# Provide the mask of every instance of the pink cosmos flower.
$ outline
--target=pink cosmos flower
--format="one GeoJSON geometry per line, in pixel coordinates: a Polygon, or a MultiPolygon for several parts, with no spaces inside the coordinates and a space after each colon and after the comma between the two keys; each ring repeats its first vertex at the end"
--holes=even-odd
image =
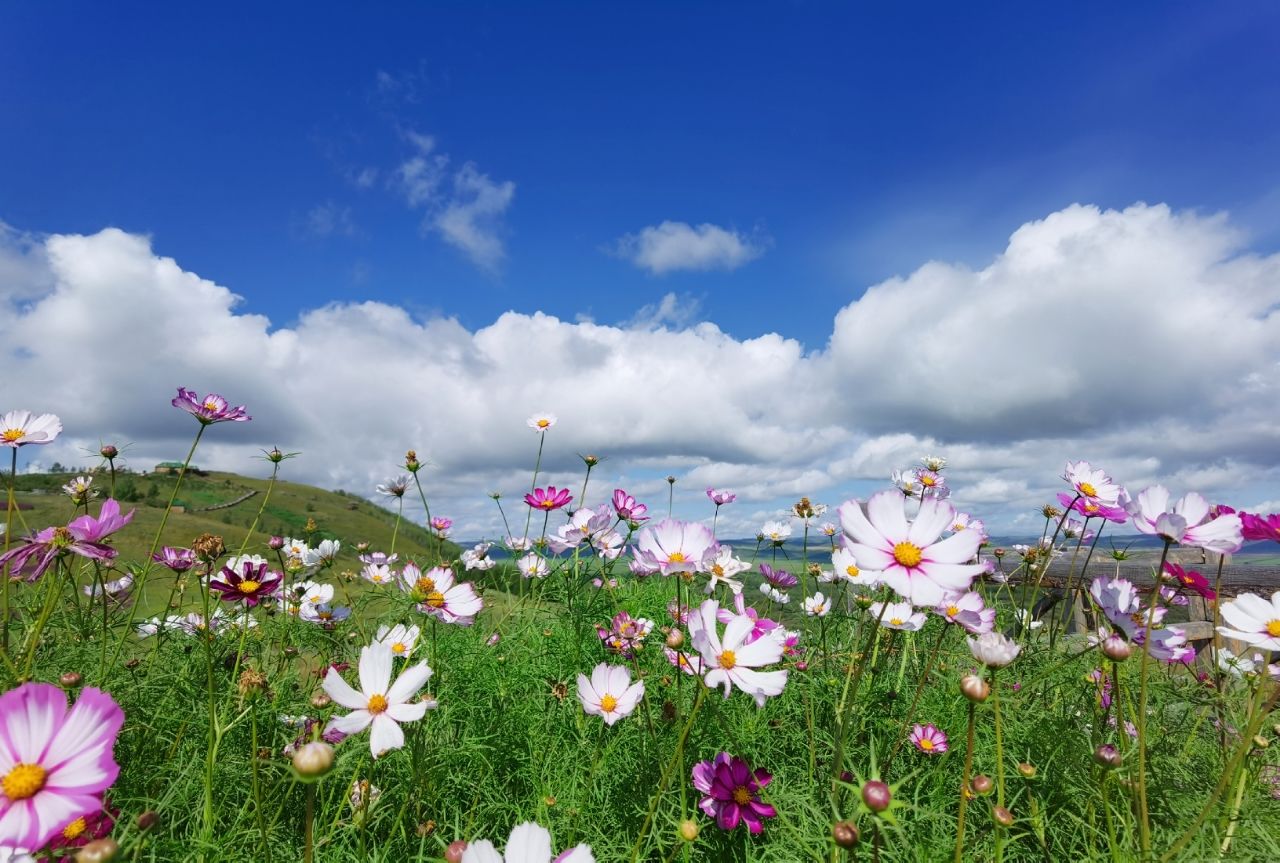
{"type": "Polygon", "coordinates": [[[1068,462],[1064,471],[1063,478],[1073,489],[1076,495],[1104,505],[1116,506],[1124,494],[1124,489],[1113,481],[1103,470],[1093,468],[1087,460],[1077,462],[1068,462]]]}
{"type": "Polygon", "coordinates": [[[629,659],[633,658],[636,650],[641,648],[646,637],[653,630],[654,622],[646,618],[632,618],[627,611],[621,611],[612,619],[610,628],[596,625],[597,635],[611,651],[629,659]]]}
{"type": "Polygon", "coordinates": [[[1180,589],[1193,592],[1206,599],[1216,599],[1216,593],[1206,578],[1198,572],[1185,570],[1180,566],[1171,562],[1166,562],[1164,567],[1165,573],[1173,579],[1180,589]]]}
{"type": "Polygon", "coordinates": [[[1122,505],[1116,504],[1106,504],[1091,498],[1060,492],[1056,497],[1063,506],[1087,518],[1103,518],[1114,523],[1121,524],[1128,520],[1128,514],[1122,505]]]}
{"type": "Polygon", "coordinates": [[[108,836],[115,825],[115,820],[120,814],[118,809],[107,804],[104,799],[99,799],[99,809],[73,820],[57,833],[47,846],[48,850],[64,849],[81,847],[94,840],[108,836]]]}
{"type": "Polygon", "coordinates": [[[880,621],[880,625],[886,628],[907,631],[916,631],[922,628],[926,621],[926,615],[922,612],[915,612],[910,603],[890,603],[872,602],[867,610],[872,619],[880,621]]]}
{"type": "Polygon", "coordinates": [[[706,495],[717,507],[734,502],[736,499],[736,494],[729,490],[722,490],[709,487],[706,490],[706,495]]]}
{"type": "Polygon", "coordinates": [[[966,592],[973,578],[983,570],[982,564],[966,563],[976,556],[982,538],[975,532],[964,530],[939,541],[944,530],[954,523],[955,510],[948,502],[931,498],[923,500],[914,521],[907,521],[905,498],[896,491],[881,491],[872,496],[865,506],[855,501],[846,502],[838,509],[846,536],[845,547],[854,557],[858,567],[880,572],[882,580],[913,605],[936,606],[956,595],[966,592]]]}
{"type": "Polygon", "coordinates": [[[453,520],[443,517],[433,517],[430,522],[430,527],[439,537],[444,538],[453,524],[453,520]]]}
{"type": "Polygon", "coordinates": [[[664,647],[663,652],[668,661],[674,666],[686,674],[693,676],[701,676],[703,672],[702,659],[696,654],[689,654],[675,650],[669,647],[664,647]]]}
{"type": "Polygon", "coordinates": [[[1144,534],[1160,536],[1168,541],[1202,548],[1222,554],[1236,553],[1243,544],[1242,525],[1239,515],[1233,513],[1212,518],[1208,502],[1198,493],[1192,492],[1185,495],[1170,507],[1168,490],[1159,484],[1146,489],[1126,506],[1134,528],[1144,534]]]}
{"type": "Polygon", "coordinates": [[[20,541],[19,545],[0,556],[0,567],[11,563],[15,573],[30,567],[29,582],[39,578],[60,554],[71,553],[95,560],[112,560],[117,556],[117,550],[103,542],[106,537],[124,527],[133,519],[135,512],[131,510],[127,515],[121,516],[119,504],[113,499],[108,498],[103,503],[98,516],[83,515],[73,520],[65,527],[48,527],[20,541]]]}
{"type": "Polygon", "coordinates": [[[752,770],[744,759],[721,752],[712,760],[699,762],[692,768],[692,784],[703,796],[698,805],[705,814],[713,818],[722,830],[732,830],[744,822],[752,834],[760,834],[763,829],[762,819],[776,817],[777,812],[775,808],[759,799],[759,792],[771,782],[772,774],[762,769],[752,770]]]}
{"type": "MultiPolygon", "coordinates": [[[[755,608],[745,605],[745,598],[739,594],[734,596],[735,610],[720,608],[716,615],[718,622],[728,625],[736,616],[745,615],[753,621],[753,628],[746,638],[746,643],[750,643],[763,636],[779,629],[780,624],[770,618],[761,618],[755,608]]],[[[679,621],[683,624],[687,619],[687,613],[684,620],[679,621]]]]}
{"type": "Polygon", "coordinates": [[[713,559],[718,546],[709,528],[699,523],[682,521],[668,518],[644,528],[637,537],[634,555],[644,566],[667,575],[677,572],[705,572],[705,562],[708,558],[708,551],[713,559]]]}
{"type": "Polygon", "coordinates": [[[945,618],[948,622],[956,624],[973,634],[980,634],[993,631],[997,611],[993,608],[987,608],[980,593],[970,591],[959,597],[937,607],[934,612],[945,618]]]}
{"type": "Polygon", "coordinates": [[[1153,627],[1149,652],[1152,657],[1165,662],[1184,662],[1194,659],[1195,651],[1187,643],[1184,632],[1180,627],[1162,625],[1168,610],[1157,604],[1153,614],[1149,606],[1144,608],[1133,584],[1126,579],[1099,577],[1090,585],[1090,596],[1111,624],[1134,644],[1143,645],[1148,637],[1147,622],[1150,617],[1153,627]]]}
{"type": "Polygon", "coordinates": [[[343,716],[331,718],[326,728],[351,736],[371,727],[370,744],[372,756],[376,759],[389,750],[404,746],[404,735],[398,724],[420,720],[432,703],[412,700],[433,673],[425,662],[407,666],[393,684],[391,678],[393,667],[393,655],[390,647],[378,642],[362,647],[359,663],[360,692],[352,688],[335,668],[330,668],[322,685],[323,690],[336,703],[353,711],[343,716]]]}
{"type": "Polygon", "coordinates": [[[843,543],[832,552],[832,562],[834,578],[855,585],[859,585],[869,588],[875,587],[881,583],[881,573],[859,567],[856,558],[844,545],[843,543]]]}
{"type": "Polygon", "coordinates": [[[630,672],[626,666],[612,666],[601,662],[594,668],[590,679],[580,673],[577,677],[578,697],[586,714],[602,716],[606,725],[610,725],[633,712],[644,694],[645,686],[643,680],[631,684],[630,672]]]}
{"type": "Polygon", "coordinates": [[[255,606],[264,598],[273,595],[279,587],[282,581],[280,573],[269,570],[266,562],[258,563],[246,561],[235,569],[228,565],[223,567],[220,573],[221,578],[209,581],[209,589],[218,591],[224,601],[242,601],[249,607],[255,606]]]}
{"type": "Polygon", "coordinates": [[[589,844],[580,844],[553,857],[550,832],[534,822],[524,822],[512,830],[505,848],[505,855],[500,855],[490,841],[484,840],[469,843],[462,853],[461,863],[596,863],[589,844]]]}
{"type": "Polygon", "coordinates": [[[229,407],[227,400],[219,394],[209,394],[201,402],[195,392],[179,387],[177,396],[171,402],[173,406],[183,409],[194,416],[204,425],[227,421],[240,422],[248,421],[252,418],[247,415],[245,406],[229,407]]]}
{"type": "Polygon", "coordinates": [[[475,615],[483,608],[483,602],[471,582],[457,582],[452,570],[445,567],[435,567],[423,573],[415,564],[406,564],[400,575],[402,586],[419,605],[419,610],[432,615],[447,623],[469,626],[474,622],[475,615]]]}
{"type": "Polygon", "coordinates": [[[758,667],[778,662],[782,658],[783,648],[774,638],[760,638],[748,643],[747,639],[755,628],[755,620],[744,614],[734,616],[726,626],[723,637],[717,632],[717,614],[720,604],[709,598],[690,616],[688,624],[692,646],[700,653],[705,668],[710,668],[703,680],[708,687],[723,687],[725,698],[729,696],[733,685],[754,698],[758,706],[762,707],[767,698],[780,694],[785,686],[788,674],[787,670],[757,671],[758,667]]]}
{"type": "Polygon", "coordinates": [[[760,571],[763,578],[768,584],[779,590],[786,590],[797,585],[798,581],[797,577],[785,570],[775,569],[767,563],[760,564],[760,571]]]}
{"type": "Polygon", "coordinates": [[[102,808],[102,793],[115,781],[119,769],[111,753],[125,713],[107,693],[92,687],[84,689],[70,710],[63,690],[46,683],[27,683],[0,695],[0,782],[4,786],[0,801],[0,849],[41,849],[75,818],[91,815],[102,808]]]}
{"type": "Polygon", "coordinates": [[[1280,651],[1280,591],[1276,591],[1269,600],[1252,593],[1244,593],[1221,606],[1220,613],[1227,625],[1218,627],[1218,632],[1225,636],[1267,651],[1280,651]]]}
{"type": "Polygon", "coordinates": [[[914,724],[908,738],[909,742],[921,752],[928,755],[938,755],[946,752],[949,748],[947,736],[933,724],[929,723],[925,725],[914,724]]]}
{"type": "Polygon", "coordinates": [[[62,432],[62,425],[59,418],[52,414],[36,415],[24,410],[14,410],[0,416],[0,446],[15,448],[30,444],[41,445],[50,443],[62,432]]]}
{"type": "Polygon", "coordinates": [[[197,562],[193,549],[164,546],[160,552],[152,555],[152,560],[162,565],[176,573],[183,573],[190,569],[197,562]]]}
{"type": "Polygon", "coordinates": [[[1242,524],[1243,539],[1250,541],[1271,541],[1280,542],[1280,513],[1275,513],[1265,516],[1243,512],[1239,514],[1242,524]]]}
{"type": "Polygon", "coordinates": [[[531,508],[549,512],[564,507],[571,501],[572,497],[568,489],[558,489],[554,486],[549,486],[545,488],[535,488],[532,493],[526,494],[524,500],[531,508]]]}
{"type": "Polygon", "coordinates": [[[630,495],[622,489],[615,489],[612,498],[612,503],[614,510],[619,518],[629,522],[642,522],[648,520],[646,505],[637,502],[635,497],[630,495]]]}

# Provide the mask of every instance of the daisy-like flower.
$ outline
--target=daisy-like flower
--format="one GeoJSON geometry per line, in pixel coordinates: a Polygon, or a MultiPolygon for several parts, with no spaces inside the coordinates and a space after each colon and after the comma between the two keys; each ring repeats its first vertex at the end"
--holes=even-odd
{"type": "Polygon", "coordinates": [[[62,689],[46,683],[27,683],[0,695],[0,830],[0,848],[41,849],[74,819],[91,815],[102,807],[102,793],[115,781],[119,769],[111,753],[125,715],[109,694],[93,687],[83,689],[70,710],[62,689]]]}
{"type": "Polygon", "coordinates": [[[1126,506],[1134,528],[1144,534],[1160,536],[1168,541],[1201,548],[1221,554],[1234,554],[1243,545],[1242,523],[1238,514],[1232,513],[1213,518],[1207,501],[1198,493],[1192,492],[1185,495],[1171,506],[1169,502],[1170,494],[1164,486],[1156,485],[1144,490],[1126,506]]]}
{"type": "Polygon", "coordinates": [[[833,522],[823,522],[819,528],[822,534],[828,537],[834,537],[840,528],[833,522]]]}
{"type": "Polygon", "coordinates": [[[872,619],[880,621],[880,625],[886,628],[908,631],[917,631],[922,628],[926,620],[925,612],[916,612],[908,602],[890,603],[874,602],[869,605],[867,610],[872,619]]]}
{"type": "Polygon", "coordinates": [[[921,458],[921,464],[925,469],[936,473],[941,471],[946,467],[948,460],[944,457],[929,455],[921,458]]]}
{"type": "Polygon", "coordinates": [[[830,610],[830,602],[820,591],[809,597],[804,600],[803,606],[805,614],[809,616],[822,617],[827,616],[830,610]]]}
{"type": "Polygon", "coordinates": [[[891,472],[891,482],[895,489],[906,498],[914,497],[920,494],[921,490],[914,470],[903,471],[895,470],[891,472]]]}
{"type": "Polygon", "coordinates": [[[483,608],[483,603],[471,582],[457,582],[451,568],[435,567],[423,573],[415,564],[406,564],[400,576],[402,586],[419,605],[419,610],[439,618],[442,622],[467,626],[473,624],[475,615],[483,608]]]}
{"type": "Polygon", "coordinates": [[[341,544],[338,540],[326,539],[313,548],[306,550],[302,556],[302,562],[307,567],[331,566],[335,560],[339,552],[341,544]]]}
{"type": "Polygon", "coordinates": [[[41,445],[50,443],[62,432],[62,425],[59,418],[52,414],[36,415],[24,410],[14,410],[0,416],[0,446],[15,448],[30,444],[41,445]]]}
{"type": "Polygon", "coordinates": [[[744,614],[734,615],[725,628],[723,636],[717,631],[717,615],[720,604],[709,598],[689,618],[688,624],[692,645],[701,656],[706,673],[703,680],[708,687],[722,687],[727,699],[734,685],[754,698],[758,706],[762,706],[768,697],[779,695],[785,686],[788,674],[787,670],[761,671],[756,669],[781,661],[783,646],[771,638],[759,638],[748,643],[747,639],[756,627],[756,621],[744,614]]]}
{"type": "Polygon", "coordinates": [[[1270,651],[1280,651],[1280,591],[1276,591],[1269,600],[1252,593],[1244,593],[1221,605],[1220,614],[1227,625],[1219,626],[1216,631],[1229,638],[1235,639],[1260,649],[1270,651]]]}
{"type": "Polygon", "coordinates": [[[360,576],[366,580],[376,585],[383,585],[393,583],[396,577],[394,572],[388,565],[380,564],[368,564],[361,571],[360,576]]]}
{"type": "Polygon", "coordinates": [[[915,480],[922,490],[923,494],[927,496],[945,497],[951,494],[946,486],[946,479],[939,472],[926,469],[915,469],[915,480]]]}
{"type": "Polygon", "coordinates": [[[761,574],[765,582],[771,586],[780,590],[787,590],[798,584],[798,578],[792,574],[785,570],[777,569],[766,563],[761,563],[760,568],[761,574]]]}
{"type": "Polygon", "coordinates": [[[28,580],[35,580],[43,574],[59,555],[70,553],[96,560],[113,560],[118,551],[104,542],[106,537],[127,525],[134,516],[134,510],[121,517],[119,504],[109,497],[102,505],[98,516],[84,515],[73,520],[64,527],[48,527],[24,539],[14,548],[0,556],[0,567],[11,563],[14,574],[29,569],[28,580]]]}
{"type": "Polygon", "coordinates": [[[987,608],[982,597],[979,593],[971,591],[938,607],[934,611],[951,623],[957,624],[970,633],[979,634],[992,631],[995,623],[996,613],[995,608],[987,608]]]}
{"type": "Polygon", "coordinates": [[[121,600],[131,587],[134,581],[133,575],[127,573],[118,579],[106,582],[101,585],[94,583],[82,586],[82,593],[91,598],[96,598],[105,594],[108,599],[121,600]]]}
{"type": "Polygon", "coordinates": [[[375,641],[388,647],[394,657],[404,658],[410,654],[414,648],[420,635],[420,628],[416,626],[406,626],[398,623],[395,627],[380,626],[375,635],[375,641]]]}
{"type": "Polygon", "coordinates": [[[453,522],[450,518],[436,516],[432,518],[429,523],[429,527],[438,537],[442,539],[446,538],[449,530],[452,526],[453,522]]]}
{"type": "Polygon", "coordinates": [[[612,666],[601,662],[594,668],[590,678],[582,674],[577,675],[578,696],[585,712],[590,715],[600,715],[606,724],[610,726],[633,711],[646,690],[642,680],[632,684],[629,669],[624,666],[612,666]]]}
{"type": "Polygon", "coordinates": [[[1113,481],[1103,470],[1093,468],[1088,461],[1067,462],[1062,477],[1072,488],[1079,497],[1105,505],[1115,506],[1124,494],[1124,489],[1113,481]]]}
{"type": "Polygon", "coordinates": [[[622,489],[615,489],[612,496],[612,505],[617,517],[625,521],[638,523],[648,520],[646,504],[637,503],[636,498],[622,489]]]}
{"type": "Polygon", "coordinates": [[[545,488],[534,488],[532,492],[525,495],[524,500],[529,507],[539,510],[549,512],[563,507],[570,503],[572,496],[567,488],[558,489],[554,486],[549,486],[545,488]]]}
{"type": "Polygon", "coordinates": [[[1128,514],[1123,505],[1128,503],[1127,492],[1121,488],[1120,499],[1122,503],[1112,504],[1103,503],[1095,499],[1061,492],[1056,495],[1062,506],[1075,512],[1087,518],[1102,518],[1117,524],[1125,523],[1128,519],[1128,514]]]}
{"type": "Polygon", "coordinates": [[[881,583],[881,573],[859,568],[855,555],[842,545],[832,552],[833,575],[836,579],[855,585],[859,585],[869,588],[874,587],[881,583]]]}
{"type": "Polygon", "coordinates": [[[462,562],[466,570],[486,571],[495,567],[498,562],[488,555],[493,543],[481,542],[461,554],[462,562]]]}
{"type": "Polygon", "coordinates": [[[184,573],[197,563],[194,551],[188,548],[177,548],[164,546],[160,552],[152,555],[152,560],[162,565],[176,573],[184,573]]]}
{"type": "Polygon", "coordinates": [[[743,583],[735,577],[750,569],[750,564],[734,557],[732,546],[722,545],[717,548],[709,549],[708,554],[714,551],[714,555],[704,561],[704,571],[710,577],[704,591],[710,596],[718,586],[728,587],[734,595],[742,593],[743,583]]]}
{"type": "Polygon", "coordinates": [[[767,583],[760,584],[760,592],[773,602],[784,605],[790,603],[790,596],[782,591],[767,583]]]}
{"type": "Polygon", "coordinates": [[[717,507],[731,503],[736,500],[736,493],[730,490],[708,487],[706,490],[706,495],[717,507]]]}
{"type": "Polygon", "coordinates": [[[1167,576],[1171,577],[1180,589],[1192,592],[1206,599],[1214,599],[1217,595],[1207,579],[1198,572],[1187,570],[1177,564],[1166,561],[1164,569],[1167,576]]]}
{"type": "Polygon", "coordinates": [[[229,565],[222,568],[219,579],[214,579],[209,582],[209,588],[220,592],[222,601],[243,602],[248,606],[255,606],[264,598],[271,596],[280,586],[282,578],[279,573],[269,570],[265,562],[256,564],[251,561],[245,561],[238,571],[229,565]]]}
{"type": "Polygon", "coordinates": [[[972,655],[980,662],[990,668],[999,668],[1010,664],[1020,653],[1021,647],[1015,642],[1000,633],[992,631],[967,639],[972,655]]]}
{"type": "Polygon", "coordinates": [[[1242,512],[1238,514],[1242,523],[1242,531],[1244,539],[1250,541],[1271,541],[1280,542],[1280,513],[1274,513],[1266,516],[1242,512]]]}
{"type": "Polygon", "coordinates": [[[642,648],[644,640],[654,627],[654,622],[646,618],[632,618],[627,611],[621,611],[612,618],[610,628],[599,625],[596,626],[598,636],[610,650],[628,659],[633,658],[636,650],[642,648]]]}
{"type": "Polygon", "coordinates": [[[381,643],[375,643],[362,648],[359,664],[360,691],[354,690],[334,667],[329,669],[322,686],[324,692],[336,703],[353,711],[349,714],[331,719],[327,727],[350,736],[371,728],[370,745],[372,755],[375,759],[390,750],[404,746],[404,735],[398,724],[420,720],[431,705],[427,702],[411,701],[433,673],[425,662],[406,667],[393,684],[391,680],[393,661],[391,648],[381,643]]]}
{"type": "Polygon", "coordinates": [[[461,863],[596,863],[589,844],[579,844],[553,857],[550,832],[534,822],[526,822],[516,826],[511,832],[505,848],[505,855],[499,853],[489,840],[481,840],[469,843],[462,854],[461,863]]]}
{"type": "Polygon", "coordinates": [[[789,523],[781,521],[769,521],[762,525],[760,529],[760,533],[767,540],[777,545],[783,544],[792,534],[792,529],[789,523]]]}
{"type": "Polygon", "coordinates": [[[762,769],[752,770],[745,760],[722,751],[712,760],[699,762],[692,768],[692,784],[703,796],[698,805],[705,814],[714,819],[722,830],[733,830],[741,823],[746,825],[751,834],[760,834],[763,829],[762,819],[776,817],[777,811],[773,806],[760,800],[759,792],[771,782],[772,774],[762,769]]]}
{"type": "MultiPolygon", "coordinates": [[[[753,621],[753,628],[744,641],[750,643],[768,634],[777,635],[781,629],[778,623],[768,618],[761,618],[755,608],[746,605],[744,597],[740,594],[734,596],[734,609],[722,607],[717,612],[717,619],[720,623],[728,625],[737,615],[745,615],[753,621]]],[[[682,618],[676,622],[683,624],[688,622],[688,613],[682,618]]],[[[673,606],[669,602],[668,611],[672,610],[673,606]]]]}
{"type": "Polygon", "coordinates": [[[549,573],[549,565],[545,558],[533,553],[528,553],[517,560],[517,567],[524,578],[545,578],[549,573]]]}
{"type": "Polygon", "coordinates": [[[668,661],[674,666],[686,674],[693,676],[701,676],[703,671],[701,658],[696,654],[689,654],[664,646],[663,651],[668,661]]]}
{"type": "Polygon", "coordinates": [[[633,555],[644,565],[665,575],[678,572],[692,572],[703,571],[704,562],[717,544],[709,528],[699,523],[682,521],[668,518],[644,528],[637,537],[633,555]]]}
{"type": "Polygon", "coordinates": [[[985,569],[982,564],[967,563],[976,556],[982,538],[975,532],[964,530],[939,541],[944,530],[954,522],[955,510],[948,502],[931,498],[922,500],[917,517],[909,523],[905,513],[905,498],[896,492],[882,491],[872,496],[864,507],[854,500],[843,504],[839,511],[846,538],[845,546],[860,567],[881,572],[880,578],[911,604],[933,607],[967,591],[973,578],[985,569]]]}
{"type": "Polygon", "coordinates": [[[546,431],[557,423],[557,419],[556,415],[545,412],[534,414],[527,419],[526,423],[529,428],[538,433],[542,433],[546,431]]]}
{"type": "Polygon", "coordinates": [[[251,417],[247,415],[245,406],[230,407],[226,399],[219,394],[209,394],[201,401],[195,392],[179,387],[177,396],[171,401],[172,405],[186,411],[196,417],[203,426],[226,421],[241,422],[249,421],[251,417]]]}
{"type": "Polygon", "coordinates": [[[298,615],[300,620],[328,627],[332,626],[348,618],[351,613],[351,608],[343,606],[335,606],[327,602],[313,604],[309,603],[301,606],[298,615]]]}
{"type": "Polygon", "coordinates": [[[73,820],[57,833],[46,847],[51,850],[81,847],[94,840],[108,836],[115,825],[115,820],[119,815],[119,810],[106,804],[104,799],[100,799],[98,808],[94,811],[73,820]]]}
{"type": "Polygon", "coordinates": [[[93,496],[96,496],[96,492],[92,488],[92,478],[85,476],[77,476],[73,480],[62,486],[62,490],[76,503],[81,503],[93,496]]]}
{"type": "Polygon", "coordinates": [[[398,497],[403,497],[407,490],[409,480],[407,475],[400,475],[376,486],[375,491],[380,494],[388,496],[398,497]]]}
{"type": "Polygon", "coordinates": [[[508,536],[504,543],[509,550],[514,553],[529,552],[533,547],[533,541],[526,537],[521,537],[517,538],[508,536]]]}
{"type": "Polygon", "coordinates": [[[924,725],[914,724],[908,738],[909,742],[921,752],[928,755],[938,755],[946,752],[949,748],[947,736],[933,724],[929,723],[924,725]]]}

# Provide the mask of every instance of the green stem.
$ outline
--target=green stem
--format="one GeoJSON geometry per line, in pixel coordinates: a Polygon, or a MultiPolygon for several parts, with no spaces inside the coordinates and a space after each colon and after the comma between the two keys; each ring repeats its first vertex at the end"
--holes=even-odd
{"type": "Polygon", "coordinates": [[[953,859],[954,863],[962,863],[964,842],[965,824],[965,818],[969,794],[969,785],[971,776],[975,738],[975,705],[974,701],[969,701],[968,706],[967,739],[966,752],[961,785],[961,793],[957,824],[956,842],[953,859]]]}
{"type": "Polygon", "coordinates": [[[689,715],[678,739],[675,753],[665,768],[651,801],[631,856],[632,863],[637,863],[652,824],[656,809],[665,791],[675,766],[683,761],[684,746],[707,691],[705,685],[700,687],[689,715]]]}
{"type": "Polygon", "coordinates": [[[1172,541],[1165,539],[1160,561],[1155,573],[1155,583],[1151,594],[1140,667],[1139,698],[1136,713],[1138,736],[1138,773],[1139,835],[1142,862],[1151,858],[1151,838],[1147,792],[1146,761],[1147,738],[1146,733],[1146,713],[1152,628],[1154,624],[1155,611],[1159,601],[1165,564],[1172,541]]]}

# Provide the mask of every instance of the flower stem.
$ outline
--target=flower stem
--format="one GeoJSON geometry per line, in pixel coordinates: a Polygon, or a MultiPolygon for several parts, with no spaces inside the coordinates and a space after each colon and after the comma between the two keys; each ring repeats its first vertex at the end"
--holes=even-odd
{"type": "Polygon", "coordinates": [[[1140,666],[1139,697],[1136,712],[1136,720],[1138,732],[1138,797],[1139,833],[1141,860],[1146,861],[1151,857],[1151,838],[1147,792],[1146,761],[1147,738],[1146,733],[1146,712],[1152,627],[1154,623],[1155,609],[1158,604],[1165,563],[1172,543],[1166,538],[1162,551],[1160,561],[1155,573],[1155,582],[1151,594],[1140,666]]]}
{"type": "Polygon", "coordinates": [[[704,699],[707,689],[704,684],[699,689],[692,708],[678,739],[675,753],[662,774],[658,786],[653,795],[638,837],[631,856],[632,863],[637,863],[650,829],[658,804],[662,797],[676,765],[683,762],[684,747],[700,707],[704,699]]]}
{"type": "Polygon", "coordinates": [[[975,738],[975,702],[969,701],[968,706],[967,737],[965,761],[962,775],[961,792],[957,823],[956,843],[953,857],[954,863],[962,863],[963,855],[965,824],[965,816],[967,807],[975,738]]]}

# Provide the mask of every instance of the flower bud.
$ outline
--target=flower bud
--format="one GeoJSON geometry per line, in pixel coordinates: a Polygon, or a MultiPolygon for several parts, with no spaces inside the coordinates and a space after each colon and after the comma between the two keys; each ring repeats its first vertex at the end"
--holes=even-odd
{"type": "Polygon", "coordinates": [[[285,546],[284,537],[276,535],[272,535],[269,539],[267,544],[269,549],[277,551],[282,549],[285,546]]]}
{"type": "Polygon", "coordinates": [[[666,646],[674,650],[680,648],[683,644],[685,639],[683,633],[680,629],[672,629],[666,638],[666,646]]]}
{"type": "Polygon", "coordinates": [[[100,454],[104,459],[113,460],[119,455],[119,451],[116,446],[109,444],[105,444],[100,449],[100,454]]]}
{"type": "Polygon", "coordinates": [[[273,463],[279,463],[284,460],[285,454],[276,447],[266,453],[266,458],[273,463]]]}
{"type": "Polygon", "coordinates": [[[990,685],[980,677],[976,675],[970,674],[962,678],[960,682],[960,691],[971,701],[980,703],[985,701],[990,695],[990,685]]]}
{"type": "Polygon", "coordinates": [[[159,822],[160,818],[159,813],[154,810],[146,810],[139,815],[136,820],[136,824],[139,831],[145,832],[156,826],[159,822]]]}
{"type": "Polygon", "coordinates": [[[687,842],[691,842],[695,841],[699,834],[699,829],[697,823],[691,819],[684,819],[679,826],[679,832],[682,839],[687,842]]]}
{"type": "Polygon", "coordinates": [[[205,533],[196,538],[192,544],[192,548],[202,561],[211,562],[222,556],[225,552],[225,546],[221,536],[205,533]]]}
{"type": "Polygon", "coordinates": [[[599,464],[600,458],[592,454],[588,454],[580,456],[586,466],[593,467],[599,464]]]}
{"type": "Polygon", "coordinates": [[[75,857],[76,863],[106,863],[116,858],[120,847],[115,840],[108,838],[102,838],[90,842],[82,847],[75,857]]]}
{"type": "Polygon", "coordinates": [[[307,780],[315,780],[327,774],[333,768],[335,753],[333,746],[322,741],[314,741],[299,747],[295,752],[292,759],[293,768],[300,778],[307,780]]]}
{"type": "Polygon", "coordinates": [[[880,813],[889,808],[892,798],[891,790],[887,784],[879,780],[870,780],[863,784],[861,791],[861,797],[864,804],[874,813],[880,813]]]}
{"type": "Polygon", "coordinates": [[[82,674],[73,671],[64,673],[59,678],[60,685],[64,688],[69,689],[79,688],[82,683],[82,674]]]}
{"type": "Polygon", "coordinates": [[[448,845],[445,851],[444,856],[446,863],[461,863],[462,858],[468,843],[463,840],[455,840],[448,845]]]}
{"type": "Polygon", "coordinates": [[[1270,741],[1262,735],[1255,735],[1252,740],[1253,746],[1258,749],[1267,749],[1270,745],[1270,741]]]}
{"type": "Polygon", "coordinates": [[[850,821],[842,821],[834,824],[832,828],[832,838],[836,845],[842,848],[847,849],[853,848],[859,842],[860,836],[859,832],[855,824],[850,821]]]}
{"type": "Polygon", "coordinates": [[[991,811],[992,817],[997,823],[1006,828],[1012,826],[1014,822],[1014,816],[1008,809],[1002,806],[994,806],[991,811]]]}
{"type": "Polygon", "coordinates": [[[405,468],[411,472],[415,473],[420,469],[421,465],[415,451],[411,449],[406,452],[405,463],[405,468]]]}
{"type": "Polygon", "coordinates": [[[795,669],[800,672],[803,672],[807,670],[808,666],[807,662],[802,660],[795,663],[795,669]]]}
{"type": "Polygon", "coordinates": [[[1028,762],[1020,762],[1017,767],[1020,774],[1025,778],[1030,779],[1035,777],[1037,773],[1037,768],[1028,762]]]}
{"type": "Polygon", "coordinates": [[[1128,658],[1132,652],[1132,647],[1127,641],[1114,634],[1106,638],[1102,645],[1102,652],[1108,658],[1114,661],[1119,662],[1128,658]]]}
{"type": "Polygon", "coordinates": [[[319,710],[329,706],[332,702],[329,696],[322,692],[320,692],[313,695],[310,701],[311,705],[319,710]]]}
{"type": "Polygon", "coordinates": [[[993,790],[994,784],[992,779],[988,776],[984,774],[978,774],[971,779],[971,786],[974,792],[979,795],[984,795],[988,794],[993,790]]]}
{"type": "Polygon", "coordinates": [[[1095,762],[1106,768],[1116,768],[1122,765],[1123,760],[1118,748],[1111,744],[1102,744],[1095,749],[1094,756],[1095,762]]]}

